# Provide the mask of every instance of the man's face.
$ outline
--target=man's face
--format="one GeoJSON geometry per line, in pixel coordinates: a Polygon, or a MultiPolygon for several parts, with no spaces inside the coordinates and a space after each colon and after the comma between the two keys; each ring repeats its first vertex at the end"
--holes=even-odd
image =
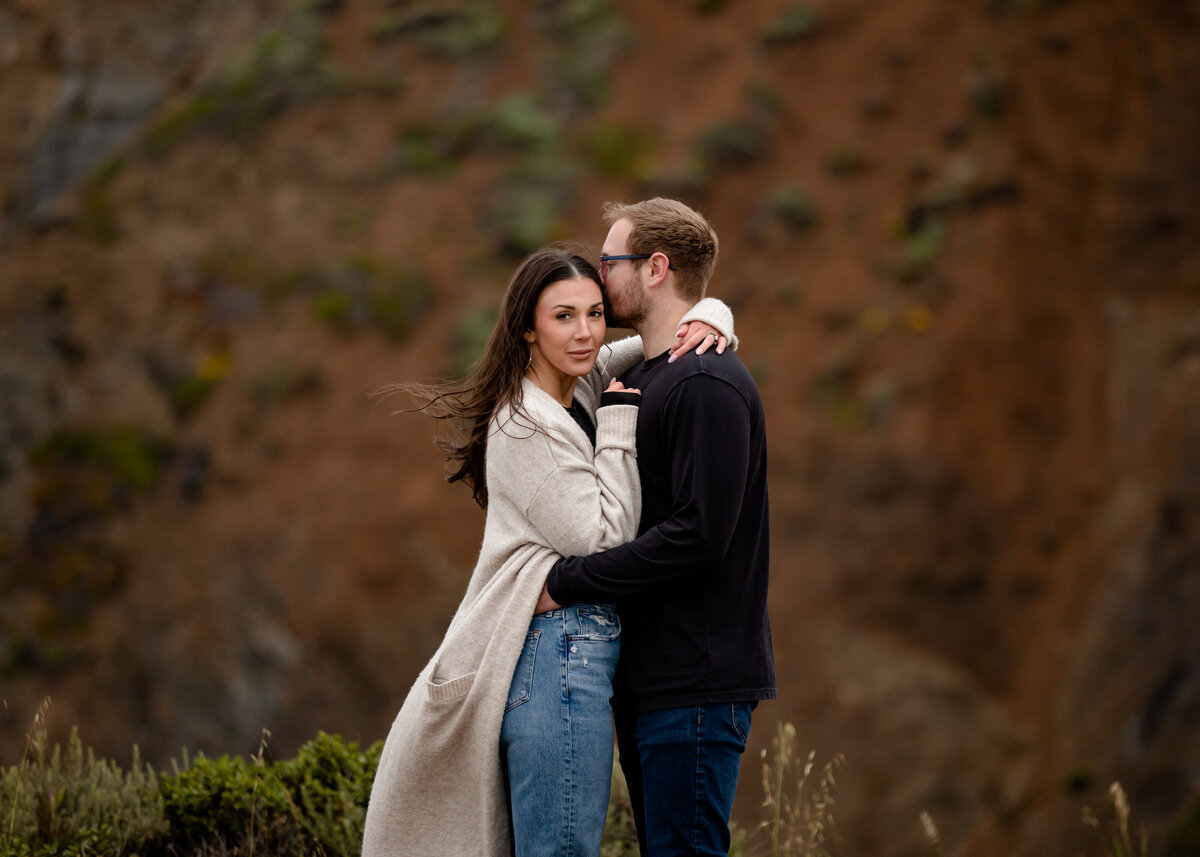
{"type": "MultiPolygon", "coordinates": [[[[649,298],[643,279],[646,268],[638,265],[636,260],[618,260],[608,263],[605,284],[605,291],[609,307],[609,324],[620,327],[636,328],[646,317],[649,311],[649,298]]],[[[602,246],[602,255],[628,255],[628,239],[632,224],[628,219],[620,219],[613,224],[602,246]]]]}

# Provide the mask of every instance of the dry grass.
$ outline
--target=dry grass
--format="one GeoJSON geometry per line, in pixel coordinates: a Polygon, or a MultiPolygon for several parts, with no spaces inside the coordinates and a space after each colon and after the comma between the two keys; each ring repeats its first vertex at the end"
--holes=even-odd
{"type": "Polygon", "coordinates": [[[1101,856],[1106,857],[1145,857],[1149,852],[1147,837],[1144,833],[1140,833],[1135,841],[1130,829],[1131,810],[1126,793],[1119,782],[1113,782],[1109,788],[1108,794],[1113,805],[1113,818],[1108,825],[1103,824],[1087,806],[1083,811],[1083,822],[1095,830],[1101,844],[1101,856]]]}
{"type": "Polygon", "coordinates": [[[763,818],[756,827],[737,837],[734,853],[747,857],[766,855],[773,857],[830,857],[838,839],[832,812],[835,802],[836,774],[844,765],[844,758],[839,754],[820,768],[816,766],[815,751],[811,751],[802,762],[796,752],[796,729],[790,722],[779,725],[769,753],[764,749],[762,757],[763,818]]]}

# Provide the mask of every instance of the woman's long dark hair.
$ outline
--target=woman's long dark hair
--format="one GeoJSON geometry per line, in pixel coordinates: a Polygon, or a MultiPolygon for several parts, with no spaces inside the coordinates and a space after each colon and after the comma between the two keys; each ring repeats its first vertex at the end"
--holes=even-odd
{"type": "Polygon", "coordinates": [[[570,249],[551,247],[537,250],[520,263],[508,285],[502,301],[498,319],[481,356],[465,378],[460,381],[437,384],[400,384],[390,390],[407,392],[420,402],[416,409],[450,426],[450,437],[437,437],[437,445],[447,463],[447,482],[461,481],[471,488],[473,499],[486,510],[488,501],[485,460],[489,423],[493,415],[505,405],[516,411],[522,405],[521,382],[531,358],[530,345],[523,335],[534,327],[536,305],[543,290],[557,281],[580,278],[591,279],[604,291],[597,269],[587,259],[570,249]]]}

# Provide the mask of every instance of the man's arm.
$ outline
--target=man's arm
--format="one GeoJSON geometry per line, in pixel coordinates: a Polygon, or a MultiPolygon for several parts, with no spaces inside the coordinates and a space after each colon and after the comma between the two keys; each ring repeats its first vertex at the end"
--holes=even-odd
{"type": "Polygon", "coordinates": [[[739,391],[727,382],[711,375],[699,374],[683,380],[672,393],[663,412],[664,430],[668,436],[673,503],[670,517],[649,529],[634,541],[591,556],[564,558],[558,561],[548,576],[545,594],[559,604],[616,598],[665,586],[719,561],[725,554],[738,520],[749,467],[750,412],[739,391]]]}

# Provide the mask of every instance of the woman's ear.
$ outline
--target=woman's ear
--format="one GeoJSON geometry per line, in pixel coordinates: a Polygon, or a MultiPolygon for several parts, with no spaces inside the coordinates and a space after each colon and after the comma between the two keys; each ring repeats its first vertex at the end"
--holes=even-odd
{"type": "Polygon", "coordinates": [[[531,330],[526,330],[523,335],[524,338],[527,343],[532,344],[536,341],[536,336],[535,331],[531,330]]]}

